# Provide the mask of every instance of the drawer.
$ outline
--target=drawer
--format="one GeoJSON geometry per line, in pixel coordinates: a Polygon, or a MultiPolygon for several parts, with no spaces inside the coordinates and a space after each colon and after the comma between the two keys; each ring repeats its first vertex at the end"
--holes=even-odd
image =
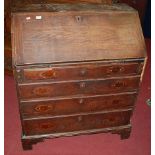
{"type": "Polygon", "coordinates": [[[74,114],[87,112],[91,112],[107,110],[119,109],[128,108],[133,106],[136,98],[137,97],[137,93],[124,93],[122,94],[109,95],[99,96],[84,97],[78,98],[73,98],[59,99],[55,100],[53,99],[45,101],[38,101],[26,102],[22,102],[20,105],[21,113],[24,119],[25,118],[29,118],[46,116],[65,115],[70,114],[74,114]]]}
{"type": "Polygon", "coordinates": [[[119,112],[103,113],[97,114],[79,115],[75,116],[59,117],[47,118],[41,119],[23,120],[23,124],[24,134],[27,135],[47,134],[54,133],[69,132],[73,131],[86,130],[102,128],[106,128],[124,125],[126,125],[130,123],[130,118],[132,111],[121,111],[123,112],[119,112]]]}
{"type": "Polygon", "coordinates": [[[16,77],[19,82],[30,82],[50,80],[51,81],[57,81],[74,80],[93,79],[98,78],[113,77],[127,75],[140,75],[142,70],[143,64],[144,63],[132,62],[123,63],[119,62],[121,63],[94,63],[86,64],[62,65],[53,66],[51,65],[45,67],[41,66],[33,66],[32,68],[26,67],[28,68],[19,68],[15,71],[20,75],[16,77]]]}
{"type": "Polygon", "coordinates": [[[117,78],[107,79],[89,80],[81,81],[63,82],[41,83],[23,84],[19,84],[18,90],[19,88],[19,93],[20,99],[30,99],[41,98],[48,97],[46,98],[53,97],[67,96],[82,95],[95,95],[102,94],[115,93],[131,91],[137,90],[139,83],[140,77],[138,76],[134,76],[136,77],[117,78]]]}

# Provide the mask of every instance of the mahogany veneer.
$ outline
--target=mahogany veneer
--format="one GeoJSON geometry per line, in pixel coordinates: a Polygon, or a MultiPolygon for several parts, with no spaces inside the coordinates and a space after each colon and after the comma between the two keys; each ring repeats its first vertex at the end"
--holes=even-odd
{"type": "Polygon", "coordinates": [[[12,14],[12,36],[13,58],[13,65],[14,75],[17,85],[17,89],[22,125],[22,139],[23,149],[32,149],[32,144],[42,141],[47,138],[52,138],[64,136],[70,136],[84,134],[88,134],[104,132],[109,132],[121,135],[121,139],[129,138],[131,130],[130,120],[132,115],[139,89],[146,61],[146,52],[144,40],[137,11],[123,4],[116,4],[111,6],[100,4],[45,4],[40,7],[37,5],[32,5],[31,10],[24,5],[12,14]]]}

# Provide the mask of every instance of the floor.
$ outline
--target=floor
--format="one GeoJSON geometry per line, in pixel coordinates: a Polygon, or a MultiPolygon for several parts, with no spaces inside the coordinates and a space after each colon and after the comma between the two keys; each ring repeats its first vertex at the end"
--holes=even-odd
{"type": "Polygon", "coordinates": [[[49,140],[45,140],[45,142],[42,142],[35,145],[34,146],[32,151],[23,151],[20,140],[21,132],[20,119],[18,111],[18,106],[16,93],[15,88],[15,83],[12,76],[5,76],[5,155],[150,155],[150,141],[151,137],[150,133],[151,127],[150,122],[151,118],[150,114],[151,112],[150,107],[146,104],[146,100],[150,97],[150,65],[150,40],[146,40],[147,49],[148,55],[148,61],[144,75],[144,78],[141,87],[141,91],[138,99],[133,117],[131,122],[133,126],[131,136],[129,139],[121,141],[119,135],[105,134],[99,134],[78,136],[72,137],[60,138],[49,140]]]}

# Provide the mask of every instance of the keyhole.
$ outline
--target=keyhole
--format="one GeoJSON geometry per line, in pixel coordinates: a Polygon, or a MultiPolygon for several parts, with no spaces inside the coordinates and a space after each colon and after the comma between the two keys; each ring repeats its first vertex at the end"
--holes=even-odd
{"type": "Polygon", "coordinates": [[[76,16],[77,23],[78,22],[82,21],[81,20],[81,16],[76,16]]]}
{"type": "Polygon", "coordinates": [[[77,17],[78,22],[80,19],[80,17],[77,17]]]}

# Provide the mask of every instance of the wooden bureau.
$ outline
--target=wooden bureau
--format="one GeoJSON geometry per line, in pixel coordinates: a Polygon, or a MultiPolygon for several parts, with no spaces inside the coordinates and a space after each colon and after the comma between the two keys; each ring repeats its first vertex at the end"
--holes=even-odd
{"type": "Polygon", "coordinates": [[[105,132],[120,134],[122,139],[130,137],[131,128],[130,121],[134,108],[146,62],[146,52],[144,40],[137,11],[123,4],[108,5],[98,4],[46,4],[42,6],[34,5],[24,6],[13,12],[12,17],[12,36],[13,58],[13,65],[14,75],[16,82],[22,128],[22,139],[23,149],[32,149],[32,144],[42,141],[47,138],[52,138],[64,136],[70,136],[82,134],[87,134],[105,132]]]}

